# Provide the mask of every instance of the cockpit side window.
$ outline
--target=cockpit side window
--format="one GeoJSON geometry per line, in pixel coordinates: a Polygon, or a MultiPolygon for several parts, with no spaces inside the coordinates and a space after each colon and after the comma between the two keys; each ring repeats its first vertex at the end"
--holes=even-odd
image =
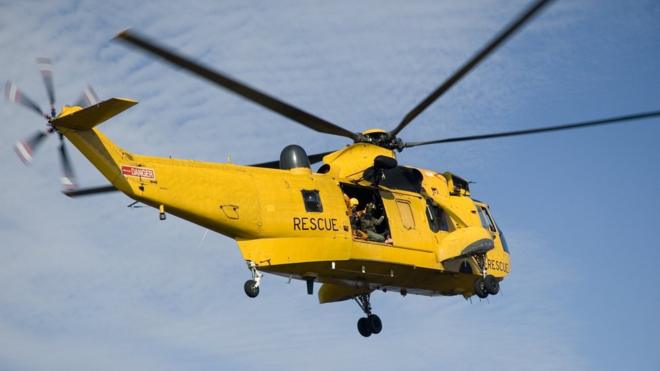
{"type": "Polygon", "coordinates": [[[487,228],[499,235],[503,248],[505,252],[509,253],[509,247],[503,232],[501,228],[495,224],[493,217],[491,215],[490,211],[487,207],[477,206],[482,223],[484,226],[484,228],[487,228]],[[487,222],[484,224],[484,219],[487,222]]]}
{"type": "Polygon", "coordinates": [[[306,211],[309,212],[322,212],[323,210],[319,192],[318,190],[302,190],[302,195],[306,211]]]}
{"type": "Polygon", "coordinates": [[[445,231],[449,231],[449,224],[447,215],[443,209],[431,200],[427,198],[426,214],[429,224],[430,229],[434,232],[445,231]]]}
{"type": "Polygon", "coordinates": [[[497,232],[495,225],[486,208],[482,206],[477,206],[478,213],[481,221],[482,226],[486,229],[488,229],[493,232],[497,232]]]}

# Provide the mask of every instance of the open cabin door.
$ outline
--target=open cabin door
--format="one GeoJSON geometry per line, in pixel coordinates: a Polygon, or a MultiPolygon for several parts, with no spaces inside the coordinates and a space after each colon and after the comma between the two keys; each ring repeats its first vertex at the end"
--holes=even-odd
{"type": "Polygon", "coordinates": [[[427,210],[426,200],[418,194],[402,191],[392,191],[370,187],[359,186],[351,184],[340,184],[345,196],[354,240],[360,240],[368,242],[384,243],[399,247],[432,252],[435,242],[427,221],[426,209],[427,210]],[[370,204],[374,211],[368,217],[376,220],[383,219],[373,227],[372,231],[366,230],[365,225],[359,221],[370,204]],[[358,205],[351,208],[350,202],[352,198],[358,200],[358,205]]]}
{"type": "Polygon", "coordinates": [[[392,244],[390,225],[388,215],[384,206],[381,194],[377,188],[367,187],[350,184],[341,184],[340,186],[344,195],[351,226],[351,232],[354,240],[361,240],[366,242],[385,243],[392,244]]]}

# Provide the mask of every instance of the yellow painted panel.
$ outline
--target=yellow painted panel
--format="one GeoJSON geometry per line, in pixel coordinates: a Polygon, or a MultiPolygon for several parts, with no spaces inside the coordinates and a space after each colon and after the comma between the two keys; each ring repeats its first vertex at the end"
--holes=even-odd
{"type": "Polygon", "coordinates": [[[90,129],[129,108],[137,104],[138,102],[130,99],[122,98],[111,98],[104,101],[86,108],[82,109],[78,107],[66,107],[60,115],[51,122],[55,127],[60,127],[78,130],[83,130],[90,129]]]}
{"type": "Polygon", "coordinates": [[[409,201],[401,200],[397,199],[396,202],[397,208],[399,212],[403,228],[410,230],[415,228],[415,222],[413,214],[410,205],[409,201]]]}

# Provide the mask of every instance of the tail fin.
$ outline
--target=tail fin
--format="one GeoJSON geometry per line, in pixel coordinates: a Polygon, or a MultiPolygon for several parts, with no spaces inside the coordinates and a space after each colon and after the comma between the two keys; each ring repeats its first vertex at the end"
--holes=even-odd
{"type": "Polygon", "coordinates": [[[120,148],[101,133],[95,126],[135,105],[138,101],[122,98],[112,98],[85,108],[75,106],[69,107],[65,106],[59,116],[49,122],[62,134],[98,169],[115,188],[124,192],[130,191],[130,186],[121,175],[121,163],[127,158],[132,158],[131,154],[120,148]]]}
{"type": "Polygon", "coordinates": [[[133,106],[139,102],[130,99],[122,98],[112,98],[83,109],[76,107],[64,107],[63,111],[58,117],[51,121],[51,124],[57,128],[64,128],[76,130],[88,130],[133,106]]]}

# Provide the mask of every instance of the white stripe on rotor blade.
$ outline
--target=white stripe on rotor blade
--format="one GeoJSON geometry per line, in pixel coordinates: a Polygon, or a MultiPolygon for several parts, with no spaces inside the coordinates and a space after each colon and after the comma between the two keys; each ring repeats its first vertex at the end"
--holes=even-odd
{"type": "Polygon", "coordinates": [[[8,97],[10,101],[15,102],[17,102],[16,98],[18,94],[18,90],[16,84],[15,84],[12,82],[9,87],[9,93],[8,97]]]}
{"type": "Polygon", "coordinates": [[[52,72],[52,64],[50,60],[46,58],[38,58],[37,60],[39,67],[42,72],[48,72],[48,73],[52,72]]]}
{"type": "Polygon", "coordinates": [[[67,188],[73,188],[75,185],[70,178],[66,177],[61,177],[60,179],[63,186],[67,188]]]}
{"type": "Polygon", "coordinates": [[[31,152],[27,146],[22,142],[17,142],[15,146],[16,151],[19,156],[23,162],[27,163],[31,162],[32,159],[31,152]]]}

